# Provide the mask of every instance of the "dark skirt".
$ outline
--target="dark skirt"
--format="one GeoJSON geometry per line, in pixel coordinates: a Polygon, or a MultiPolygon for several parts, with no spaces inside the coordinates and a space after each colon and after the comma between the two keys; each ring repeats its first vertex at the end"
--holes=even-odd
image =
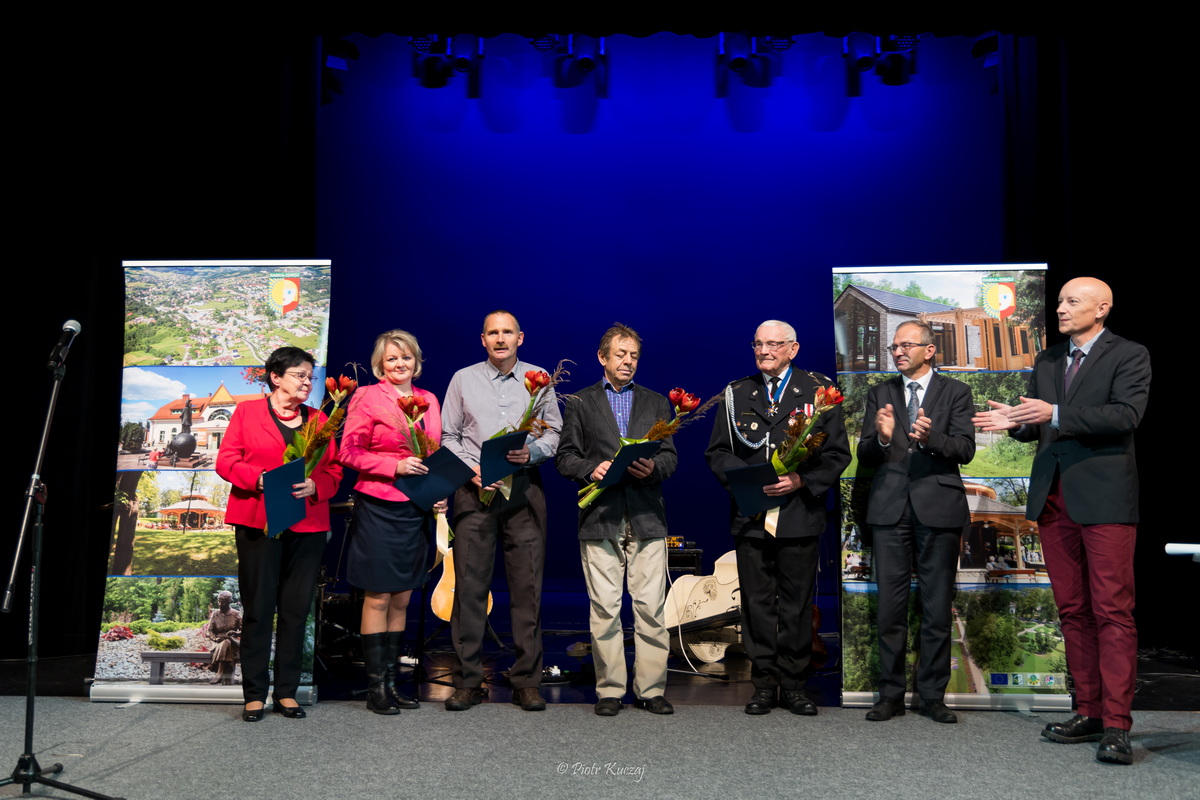
{"type": "Polygon", "coordinates": [[[407,501],[387,501],[356,492],[347,563],[347,580],[353,586],[370,592],[393,593],[422,587],[428,579],[428,542],[434,530],[434,515],[407,501]]]}

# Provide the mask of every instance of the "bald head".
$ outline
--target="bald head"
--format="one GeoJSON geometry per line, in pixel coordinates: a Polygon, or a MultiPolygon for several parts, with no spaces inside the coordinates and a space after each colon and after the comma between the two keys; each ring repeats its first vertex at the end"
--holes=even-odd
{"type": "Polygon", "coordinates": [[[1058,297],[1057,315],[1060,332],[1069,335],[1075,345],[1082,345],[1099,333],[1104,327],[1106,319],[1112,307],[1112,291],[1106,283],[1098,279],[1089,277],[1082,277],[1071,280],[1064,285],[1058,297]]]}

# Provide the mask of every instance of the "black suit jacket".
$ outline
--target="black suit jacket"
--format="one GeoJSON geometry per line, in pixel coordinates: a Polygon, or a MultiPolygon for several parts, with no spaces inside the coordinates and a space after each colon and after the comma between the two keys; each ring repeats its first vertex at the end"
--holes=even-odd
{"type": "Polygon", "coordinates": [[[970,388],[962,382],[934,373],[921,406],[932,423],[927,446],[910,445],[911,422],[908,418],[906,379],[901,375],[871,388],[868,394],[862,433],[857,452],[860,466],[876,468],[870,491],[867,524],[884,526],[897,524],[909,500],[917,518],[923,525],[940,528],[955,528],[969,524],[970,516],[958,465],[970,463],[975,453],[972,394],[970,388]],[[888,403],[892,404],[895,421],[893,437],[889,447],[880,446],[875,421],[877,411],[888,403]]]}
{"type": "Polygon", "coordinates": [[[1139,490],[1134,447],[1134,432],[1144,413],[1148,401],[1151,367],[1147,348],[1115,335],[1106,329],[1100,333],[1064,397],[1063,384],[1072,346],[1069,341],[1042,352],[1036,360],[1027,395],[1059,406],[1059,429],[1050,425],[1024,426],[1011,434],[1021,440],[1039,439],[1039,447],[1033,465],[1027,504],[1027,519],[1036,520],[1043,510],[1056,472],[1060,477],[1068,514],[1076,524],[1138,523],[1138,500],[1139,490]]]}
{"type": "MultiPolygon", "coordinates": [[[[795,368],[775,416],[768,413],[768,391],[760,372],[731,384],[735,430],[753,444],[769,437],[769,443],[756,449],[743,443],[730,426],[730,410],[725,399],[718,407],[713,431],[706,453],[708,464],[723,486],[729,487],[724,473],[729,469],[767,461],[773,449],[786,439],[788,421],[792,411],[813,402],[816,387],[833,385],[829,378],[795,368]]],[[[820,535],[826,527],[826,493],[837,481],[850,460],[848,440],[844,425],[842,410],[839,406],[819,416],[814,432],[827,432],[828,438],[817,454],[806,461],[797,471],[805,485],[789,496],[780,510],[777,534],[779,538],[811,537],[820,535]]],[[[740,516],[735,505],[731,513],[731,530],[733,534],[760,538],[766,536],[763,518],[751,519],[740,516]]]]}
{"type": "MultiPolygon", "coordinates": [[[[634,535],[640,538],[665,537],[667,530],[661,483],[675,471],[678,459],[672,438],[664,439],[654,458],[655,470],[649,477],[639,480],[626,474],[619,483],[606,489],[588,508],[580,511],[578,524],[580,539],[615,539],[623,535],[625,514],[629,514],[634,535]]],[[[581,487],[592,482],[591,474],[601,462],[612,459],[621,445],[616,419],[606,394],[604,383],[600,382],[575,393],[574,399],[567,398],[563,418],[563,428],[556,457],[556,465],[560,474],[579,483],[581,487]]],[[[634,395],[626,438],[642,438],[659,418],[670,422],[672,411],[668,398],[634,383],[634,395]]]]}

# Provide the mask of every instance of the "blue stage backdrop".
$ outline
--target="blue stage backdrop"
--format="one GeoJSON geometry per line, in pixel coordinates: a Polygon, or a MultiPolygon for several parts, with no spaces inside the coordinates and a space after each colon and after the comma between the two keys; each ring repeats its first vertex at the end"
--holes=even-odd
{"type": "MultiPolygon", "coordinates": [[[[1003,261],[1004,109],[998,70],[971,56],[971,37],[921,37],[916,72],[905,86],[886,86],[873,74],[862,75],[860,96],[848,96],[841,38],[801,35],[791,49],[771,56],[771,86],[751,87],[731,78],[722,98],[715,78],[718,40],[664,33],[643,38],[607,37],[607,97],[599,97],[594,83],[556,89],[552,61],[518,35],[485,39],[478,98],[469,98],[465,77],[455,74],[443,88],[423,88],[413,74],[413,48],[400,36],[350,36],[362,53],[341,76],[341,93],[319,111],[318,254],[338,262],[340,284],[328,364],[336,373],[347,360],[366,363],[376,334],[400,326],[416,334],[427,357],[420,385],[441,397],[454,371],[485,357],[478,338],[485,313],[498,307],[513,311],[527,334],[521,357],[548,368],[564,357],[578,362],[566,391],[590,385],[602,375],[595,356],[600,335],[615,319],[636,328],[645,340],[637,381],[663,393],[678,385],[706,399],[754,369],[749,343],[759,322],[775,317],[793,322],[802,344],[798,364],[831,375],[836,372],[828,273],[833,266],[908,263],[986,263],[1003,261]]],[[[727,534],[728,501],[702,459],[712,423],[705,420],[679,434],[680,469],[665,487],[670,527],[705,549],[705,567],[733,545],[727,534]]],[[[575,487],[544,467],[549,503],[547,591],[583,591],[575,533],[575,487]]],[[[836,531],[831,530],[828,558],[837,557],[836,531]]]]}

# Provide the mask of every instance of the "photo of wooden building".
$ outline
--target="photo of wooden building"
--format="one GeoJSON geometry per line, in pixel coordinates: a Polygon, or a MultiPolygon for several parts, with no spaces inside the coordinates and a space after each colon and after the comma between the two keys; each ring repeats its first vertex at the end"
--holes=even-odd
{"type": "Polygon", "coordinates": [[[1031,369],[1036,355],[1036,338],[1028,326],[992,318],[983,307],[963,308],[874,288],[849,284],[834,302],[837,343],[837,368],[839,372],[896,371],[887,348],[899,326],[907,322],[922,321],[932,325],[938,350],[936,361],[938,369],[970,371],[979,370],[1002,371],[1031,369]]]}

